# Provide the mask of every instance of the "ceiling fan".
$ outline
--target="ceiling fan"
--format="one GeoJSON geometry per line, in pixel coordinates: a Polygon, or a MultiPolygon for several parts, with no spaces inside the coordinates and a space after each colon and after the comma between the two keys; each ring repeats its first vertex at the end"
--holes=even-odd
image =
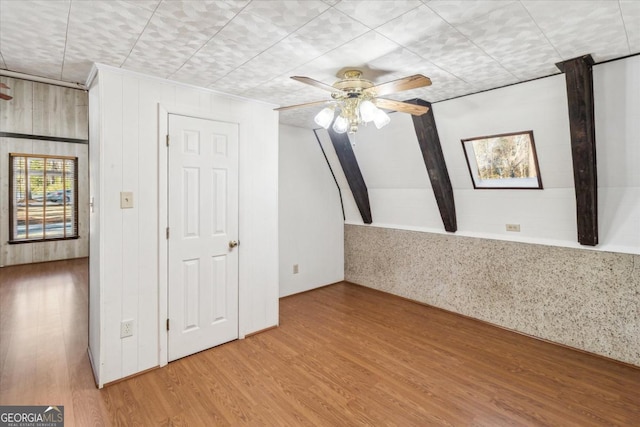
{"type": "MultiPolygon", "coordinates": [[[[4,93],[0,92],[0,99],[7,100],[7,101],[12,99],[13,97],[4,93]]],[[[0,82],[0,89],[10,89],[10,87],[5,84],[0,82]]]]}
{"type": "Polygon", "coordinates": [[[378,130],[390,122],[390,118],[382,109],[397,111],[417,115],[425,114],[429,110],[427,106],[422,106],[379,97],[398,92],[427,86],[431,85],[431,80],[423,75],[417,74],[400,79],[376,85],[362,77],[362,72],[353,68],[344,72],[344,78],[331,85],[326,84],[308,77],[292,76],[294,80],[331,92],[331,101],[319,101],[276,108],[276,111],[330,104],[315,116],[315,122],[326,129],[333,123],[333,130],[339,133],[348,132],[352,134],[358,131],[358,126],[364,123],[374,122],[378,130]]]}

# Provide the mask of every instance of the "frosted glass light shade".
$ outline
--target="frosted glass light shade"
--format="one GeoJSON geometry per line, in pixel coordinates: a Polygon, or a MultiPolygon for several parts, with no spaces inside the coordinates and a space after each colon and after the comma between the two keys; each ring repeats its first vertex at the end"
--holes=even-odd
{"type": "Polygon", "coordinates": [[[334,108],[326,107],[317,114],[314,119],[315,123],[322,127],[326,129],[330,126],[334,116],[334,108]]]}
{"type": "Polygon", "coordinates": [[[373,120],[375,125],[377,129],[380,129],[390,123],[390,118],[383,110],[379,109],[377,109],[373,120]]]}
{"type": "Polygon", "coordinates": [[[370,100],[365,100],[361,102],[359,107],[361,119],[366,123],[371,122],[375,117],[376,112],[379,110],[370,100]]]}
{"type": "Polygon", "coordinates": [[[338,116],[334,122],[333,126],[333,130],[337,133],[346,133],[349,127],[349,121],[344,117],[340,115],[341,116],[338,116]]]}

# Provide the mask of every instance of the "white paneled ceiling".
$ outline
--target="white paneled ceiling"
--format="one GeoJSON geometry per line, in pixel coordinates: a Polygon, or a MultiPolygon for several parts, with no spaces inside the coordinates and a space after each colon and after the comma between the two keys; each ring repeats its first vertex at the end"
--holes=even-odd
{"type": "MultiPolygon", "coordinates": [[[[447,0],[215,0],[0,0],[0,68],[64,81],[85,83],[93,61],[217,90],[282,106],[326,99],[329,93],[288,79],[293,75],[301,75],[332,84],[346,67],[360,68],[371,81],[383,82],[418,73],[430,76],[433,86],[394,95],[395,99],[421,98],[433,102],[557,73],[555,63],[590,53],[597,62],[640,53],[640,0],[501,0],[497,1],[447,0]]],[[[317,108],[282,111],[281,122],[301,126],[313,126],[312,118],[317,108]]]]}

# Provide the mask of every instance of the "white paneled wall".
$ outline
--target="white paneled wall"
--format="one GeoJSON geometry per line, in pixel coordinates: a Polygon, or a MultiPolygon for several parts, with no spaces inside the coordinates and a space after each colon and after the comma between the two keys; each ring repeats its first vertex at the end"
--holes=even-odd
{"type": "Polygon", "coordinates": [[[279,191],[280,269],[280,297],[285,296],[344,280],[344,268],[343,219],[338,190],[314,134],[307,129],[280,125],[279,191]],[[298,273],[294,273],[293,265],[298,265],[298,273]]]}
{"type": "Polygon", "coordinates": [[[195,112],[200,116],[239,124],[240,164],[240,250],[239,285],[240,337],[278,324],[278,137],[277,116],[270,105],[229,97],[209,91],[104,66],[97,66],[97,81],[90,89],[91,169],[91,195],[94,199],[95,207],[91,222],[90,291],[90,351],[99,386],[162,364],[160,345],[166,332],[160,325],[166,314],[166,295],[161,295],[159,290],[161,258],[160,230],[166,220],[160,217],[159,177],[161,164],[159,152],[164,146],[164,136],[158,134],[166,118],[158,115],[161,110],[190,115],[195,112]],[[120,339],[120,322],[124,319],[134,319],[134,336],[120,339]],[[131,191],[134,195],[134,209],[120,209],[120,191],[131,191]]]}
{"type": "Polygon", "coordinates": [[[640,59],[640,55],[627,59],[600,65],[594,67],[594,82],[597,156],[599,193],[598,197],[600,246],[613,251],[640,253],[640,59]]]}
{"type": "MultiPolygon", "coordinates": [[[[434,104],[433,109],[445,159],[454,191],[459,235],[573,247],[583,247],[577,243],[576,213],[565,80],[564,74],[434,104]],[[473,190],[460,139],[533,129],[544,190],[473,190]],[[520,233],[507,232],[504,226],[508,223],[521,225],[520,233]]],[[[594,81],[599,197],[599,222],[600,244],[594,249],[630,253],[640,253],[640,163],[640,119],[640,56],[594,66],[594,81]]],[[[356,134],[354,150],[368,188],[374,226],[445,233],[409,115],[393,114],[391,124],[382,130],[364,128],[356,134]]],[[[343,192],[347,223],[363,224],[326,132],[320,135],[343,192]]]]}

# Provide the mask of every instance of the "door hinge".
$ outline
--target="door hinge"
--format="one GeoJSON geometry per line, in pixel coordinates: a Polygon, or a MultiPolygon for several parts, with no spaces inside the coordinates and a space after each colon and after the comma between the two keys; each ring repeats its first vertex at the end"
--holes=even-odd
{"type": "Polygon", "coordinates": [[[170,137],[168,133],[166,136],[166,145],[168,148],[170,141],[170,137]]]}
{"type": "Polygon", "coordinates": [[[168,318],[166,320],[166,330],[169,331],[170,329],[170,322],[168,318]]]}
{"type": "Polygon", "coordinates": [[[170,234],[169,227],[167,227],[166,230],[166,239],[169,239],[170,234]]]}

